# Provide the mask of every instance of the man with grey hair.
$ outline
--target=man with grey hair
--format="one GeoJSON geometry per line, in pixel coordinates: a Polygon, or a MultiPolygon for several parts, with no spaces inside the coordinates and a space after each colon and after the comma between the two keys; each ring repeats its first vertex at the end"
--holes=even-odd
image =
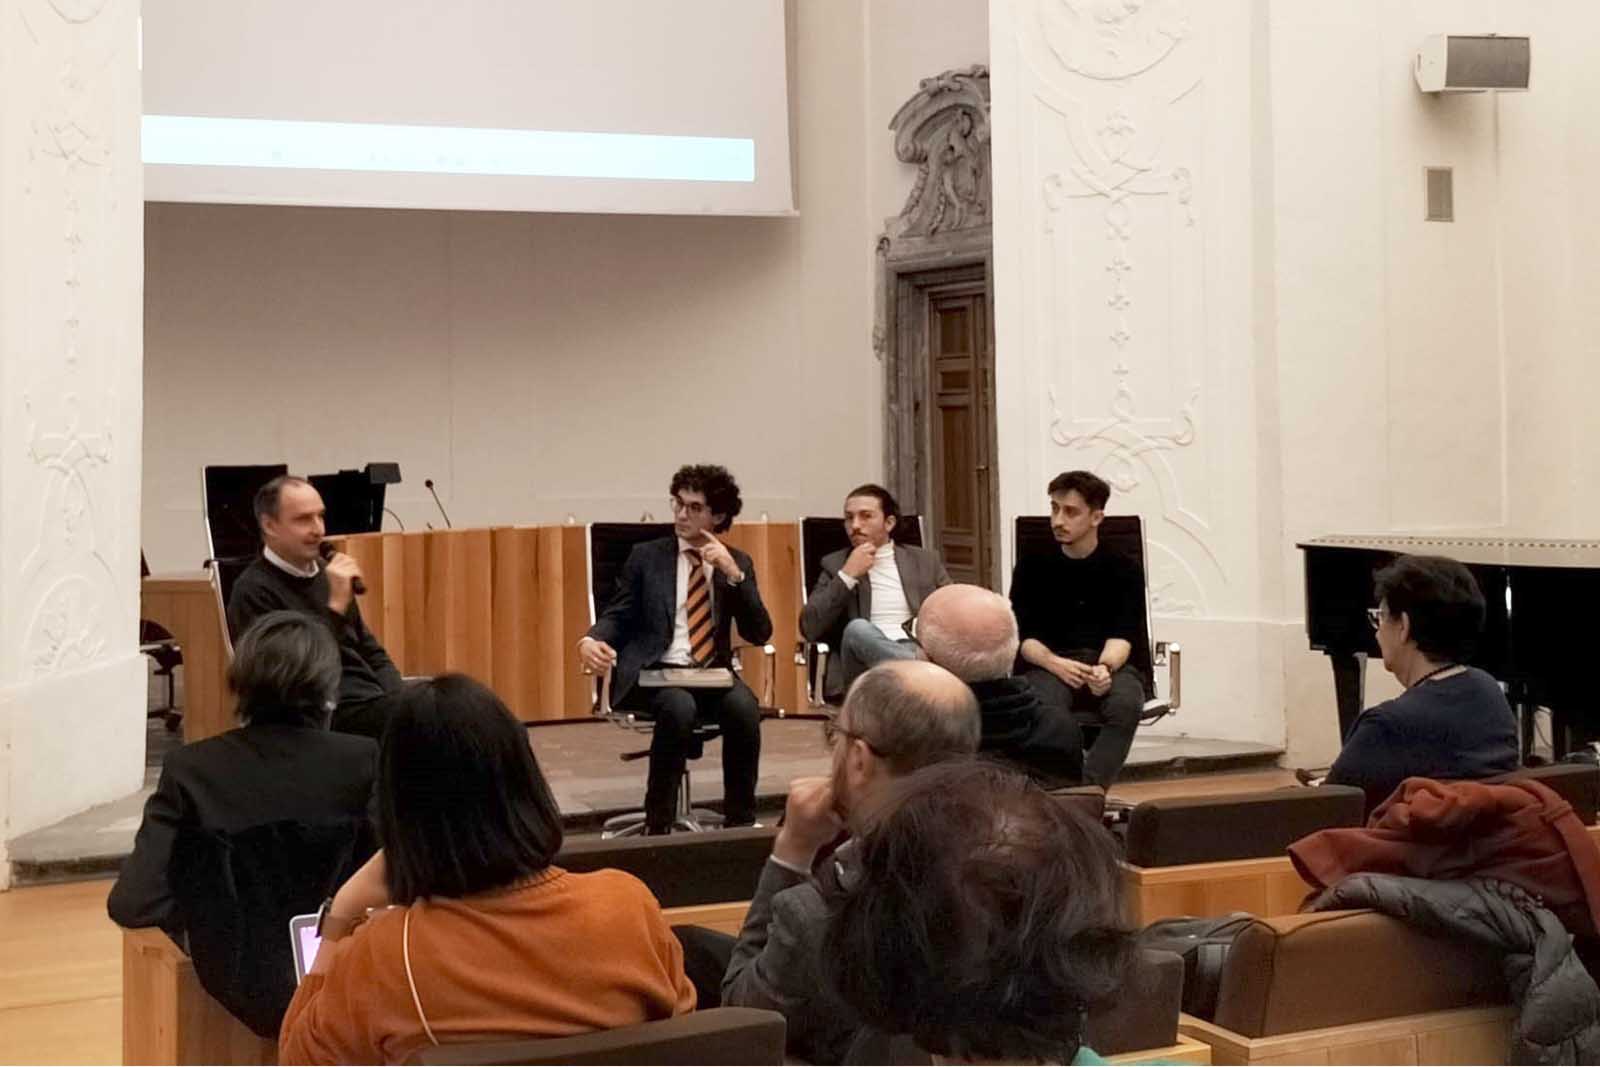
{"type": "Polygon", "coordinates": [[[982,726],[981,752],[1010,760],[1046,787],[1077,785],[1082,782],[1084,761],[1081,729],[1070,713],[1048,710],[1025,679],[1012,675],[1019,647],[1018,626],[1010,604],[1004,597],[975,585],[953,584],[936,590],[924,601],[917,628],[918,640],[930,661],[945,668],[969,685],[979,704],[982,726]]]}
{"type": "Polygon", "coordinates": [[[776,1010],[786,1017],[788,1055],[813,1063],[840,1063],[863,1024],[822,995],[815,949],[829,915],[819,880],[849,879],[852,859],[848,840],[812,875],[819,854],[843,835],[859,830],[895,781],[925,766],[974,754],[980,739],[978,704],[971,690],[949,671],[920,659],[883,662],[856,678],[838,715],[823,725],[833,761],[830,776],[798,779],[791,786],[783,822],[752,899],[721,987],[723,1004],[776,1010]]]}

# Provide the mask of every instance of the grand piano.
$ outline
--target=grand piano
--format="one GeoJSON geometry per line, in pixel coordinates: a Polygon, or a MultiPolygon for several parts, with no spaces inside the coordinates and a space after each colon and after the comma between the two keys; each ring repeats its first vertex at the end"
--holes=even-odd
{"type": "Polygon", "coordinates": [[[1326,536],[1296,545],[1305,553],[1306,618],[1310,647],[1328,654],[1334,675],[1341,734],[1345,737],[1362,709],[1365,657],[1380,654],[1365,611],[1375,605],[1373,574],[1401,554],[1449,556],[1471,569],[1486,599],[1486,627],[1472,662],[1503,682],[1523,721],[1523,755],[1531,749],[1533,709],[1541,705],[1552,709],[1552,741],[1558,758],[1600,728],[1590,676],[1600,653],[1600,541],[1526,539],[1451,535],[1326,536]]]}

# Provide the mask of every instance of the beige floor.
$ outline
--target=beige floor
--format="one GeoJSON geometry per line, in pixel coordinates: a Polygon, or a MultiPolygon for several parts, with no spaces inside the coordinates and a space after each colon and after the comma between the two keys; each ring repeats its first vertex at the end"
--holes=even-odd
{"type": "MultiPolygon", "coordinates": [[[[105,880],[18,889],[0,895],[0,1064],[121,1063],[121,949],[119,932],[105,915],[105,899],[112,882],[105,880]]],[[[1274,789],[1294,782],[1288,770],[1194,776],[1182,779],[1131,783],[1113,789],[1113,796],[1132,802],[1163,796],[1274,789]]]]}
{"type": "Polygon", "coordinates": [[[105,903],[111,881],[95,881],[16,890],[0,895],[0,1064],[121,1063],[121,934],[106,916],[105,903]]]}

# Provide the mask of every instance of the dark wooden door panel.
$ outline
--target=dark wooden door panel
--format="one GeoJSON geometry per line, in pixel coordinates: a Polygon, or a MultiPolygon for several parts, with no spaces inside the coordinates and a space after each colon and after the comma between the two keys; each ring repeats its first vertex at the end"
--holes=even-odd
{"type": "Polygon", "coordinates": [[[967,287],[961,291],[935,295],[929,301],[929,396],[932,491],[930,516],[947,569],[956,581],[984,585],[991,583],[994,528],[990,513],[988,476],[991,464],[989,392],[984,386],[991,373],[983,288],[967,287]]]}

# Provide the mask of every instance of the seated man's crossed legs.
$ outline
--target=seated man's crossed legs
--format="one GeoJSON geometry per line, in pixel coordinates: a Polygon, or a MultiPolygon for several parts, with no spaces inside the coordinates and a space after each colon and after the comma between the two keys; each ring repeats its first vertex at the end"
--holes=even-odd
{"type": "Polygon", "coordinates": [[[865,618],[856,618],[847,623],[843,630],[839,650],[843,674],[843,685],[846,692],[858,676],[878,663],[894,660],[906,660],[924,658],[917,643],[909,638],[897,639],[887,636],[876,624],[865,618]]]}
{"type": "Polygon", "coordinates": [[[721,728],[725,826],[749,825],[755,820],[755,796],[761,744],[759,705],[752,691],[739,679],[728,689],[663,688],[643,691],[645,707],[654,720],[645,803],[647,829],[652,832],[666,832],[673,822],[680,784],[697,722],[716,722],[721,728]]]}
{"type": "MultiPolygon", "coordinates": [[[[1087,782],[1109,788],[1115,781],[1127,759],[1142,714],[1145,697],[1143,683],[1137,670],[1127,665],[1113,673],[1110,690],[1100,695],[1093,693],[1088,685],[1073,688],[1047,669],[1034,666],[1027,669],[1023,674],[1049,712],[1073,716],[1080,725],[1097,728],[1099,733],[1085,753],[1084,774],[1087,782]]],[[[1069,658],[1093,664],[1098,656],[1093,652],[1075,651],[1064,654],[1069,658]]]]}

